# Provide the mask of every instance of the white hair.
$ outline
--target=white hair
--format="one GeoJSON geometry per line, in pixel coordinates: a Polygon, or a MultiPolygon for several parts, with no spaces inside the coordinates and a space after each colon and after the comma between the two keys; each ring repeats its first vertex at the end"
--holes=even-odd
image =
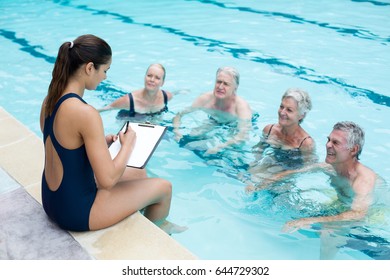
{"type": "Polygon", "coordinates": [[[312,104],[311,99],[308,93],[305,91],[301,89],[297,88],[290,88],[283,94],[282,99],[289,97],[294,99],[297,103],[299,113],[304,117],[300,120],[301,123],[306,116],[306,115],[312,108],[312,104]]]}
{"type": "Polygon", "coordinates": [[[219,73],[224,72],[225,72],[231,75],[232,76],[235,83],[236,88],[238,88],[239,85],[240,75],[239,73],[235,68],[226,66],[227,67],[222,67],[218,68],[217,73],[216,71],[216,75],[217,77],[219,73]]]}
{"type": "Polygon", "coordinates": [[[359,148],[356,157],[358,160],[362,151],[364,143],[365,143],[365,135],[364,131],[360,126],[353,122],[349,121],[342,121],[344,122],[339,122],[334,125],[333,129],[335,130],[339,130],[343,131],[347,133],[347,144],[349,149],[353,148],[353,146],[358,145],[359,148]]]}

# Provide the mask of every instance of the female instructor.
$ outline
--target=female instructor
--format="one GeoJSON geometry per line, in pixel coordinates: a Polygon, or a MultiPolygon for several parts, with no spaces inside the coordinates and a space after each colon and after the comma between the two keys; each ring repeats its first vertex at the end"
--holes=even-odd
{"type": "Polygon", "coordinates": [[[42,179],[42,201],[44,209],[49,217],[65,230],[78,231],[96,230],[108,227],[122,220],[142,208],[145,216],[169,234],[181,231],[183,229],[167,221],[171,200],[171,182],[158,178],[147,178],[145,174],[134,169],[126,168],[126,164],[134,146],[136,135],[130,128],[126,133],[119,133],[122,148],[113,160],[107,148],[118,137],[113,135],[105,136],[101,117],[96,109],[86,103],[83,99],[85,89],[94,90],[102,80],[106,79],[106,74],[110,67],[112,56],[111,47],[103,40],[93,35],[83,35],[71,42],[65,42],[60,47],[52,74],[52,78],[47,95],[42,104],[40,123],[44,141],[45,157],[44,169],[42,179]]]}

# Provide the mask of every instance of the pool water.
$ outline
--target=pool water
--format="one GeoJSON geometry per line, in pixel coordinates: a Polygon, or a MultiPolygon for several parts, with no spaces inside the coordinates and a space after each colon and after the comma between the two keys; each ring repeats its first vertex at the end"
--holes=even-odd
{"type": "MultiPolygon", "coordinates": [[[[261,130],[266,124],[277,122],[277,112],[282,94],[288,87],[300,87],[309,92],[314,103],[302,126],[316,140],[318,157],[324,160],[326,139],[336,121],[351,120],[361,125],[366,131],[366,143],[360,160],[389,182],[390,132],[388,121],[390,114],[390,74],[390,2],[346,0],[324,1],[215,1],[211,0],[107,1],[57,1],[17,0],[12,1],[0,1],[0,63],[0,105],[41,137],[38,120],[41,103],[46,94],[55,58],[61,43],[72,40],[81,34],[92,33],[105,39],[113,48],[113,61],[106,80],[94,91],[87,91],[84,97],[86,101],[97,108],[132,90],[142,87],[144,74],[149,63],[160,62],[166,67],[167,73],[164,89],[177,93],[169,104],[169,112],[150,120],[170,127],[175,114],[190,104],[201,93],[212,89],[217,68],[226,65],[238,68],[241,78],[238,93],[247,100],[258,117],[254,119],[250,139],[239,148],[226,151],[221,159],[205,157],[190,147],[178,144],[169,129],[146,168],[150,175],[166,178],[173,183],[174,191],[169,220],[190,227],[187,231],[173,237],[202,259],[318,259],[326,244],[337,248],[332,257],[336,259],[390,259],[389,200],[387,185],[380,190],[369,221],[342,225],[336,229],[323,228],[319,225],[292,233],[283,233],[281,229],[287,220],[312,214],[323,214],[335,196],[326,177],[322,173],[303,174],[281,183],[276,190],[247,195],[244,191],[245,185],[238,176],[253,158],[250,148],[258,142],[261,130]],[[333,237],[322,233],[329,231],[334,232],[333,237]]],[[[102,112],[106,133],[116,133],[123,124],[123,120],[116,118],[117,111],[102,112]]],[[[198,115],[183,117],[183,126],[191,127],[197,123],[198,115]]],[[[231,131],[222,126],[217,132],[227,137],[231,131]]],[[[198,142],[200,146],[208,146],[207,142],[198,142]]]]}

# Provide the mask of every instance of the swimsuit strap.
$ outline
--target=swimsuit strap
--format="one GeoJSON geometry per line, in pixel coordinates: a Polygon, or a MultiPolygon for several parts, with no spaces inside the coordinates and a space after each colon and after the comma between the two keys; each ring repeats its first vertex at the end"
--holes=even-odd
{"type": "MultiPolygon", "coordinates": [[[[130,117],[134,117],[136,114],[135,110],[134,99],[132,93],[128,93],[129,101],[129,115],[130,117]]],[[[165,105],[163,109],[159,112],[155,113],[151,113],[141,114],[144,115],[152,115],[157,114],[162,112],[166,112],[168,109],[167,105],[168,101],[168,97],[166,92],[163,89],[162,92],[164,100],[164,105],[165,105]]]]}
{"type": "Polygon", "coordinates": [[[168,102],[168,97],[165,91],[163,89],[162,92],[164,99],[164,103],[166,107],[168,102]]]}
{"type": "Polygon", "coordinates": [[[162,89],[162,93],[164,98],[164,106],[165,104],[164,108],[159,112],[164,112],[168,111],[168,107],[167,105],[168,101],[168,97],[166,92],[163,90],[162,89]]]}
{"type": "Polygon", "coordinates": [[[61,145],[57,140],[54,134],[53,125],[54,127],[54,120],[57,112],[61,104],[66,100],[70,98],[76,98],[83,102],[83,103],[87,104],[85,100],[84,100],[78,95],[74,93],[68,93],[60,98],[57,102],[53,110],[52,114],[45,119],[44,130],[44,142],[48,136],[50,136],[52,141],[53,145],[57,152],[57,154],[60,149],[63,149],[61,145]]]}
{"type": "Polygon", "coordinates": [[[131,117],[135,115],[134,102],[134,100],[131,92],[128,93],[129,99],[129,116],[131,117]]]}
{"type": "Polygon", "coordinates": [[[74,93],[69,93],[59,98],[59,99],[56,104],[51,115],[52,118],[54,118],[56,114],[57,111],[62,103],[69,98],[70,98],[74,97],[79,99],[80,100],[84,103],[86,103],[80,96],[74,93]]]}
{"type": "Polygon", "coordinates": [[[306,139],[310,138],[312,137],[308,136],[304,138],[301,142],[298,148],[299,149],[300,149],[303,143],[306,139]]]}
{"type": "Polygon", "coordinates": [[[274,126],[274,124],[272,124],[266,137],[268,138],[270,134],[272,129],[274,126]]]}
{"type": "MultiPolygon", "coordinates": [[[[304,138],[301,142],[297,149],[299,150],[301,147],[303,143],[306,139],[311,138],[311,136],[308,136],[304,138]]],[[[272,124],[270,128],[266,137],[268,138],[270,134],[272,129],[274,126],[274,124],[272,124]]]]}

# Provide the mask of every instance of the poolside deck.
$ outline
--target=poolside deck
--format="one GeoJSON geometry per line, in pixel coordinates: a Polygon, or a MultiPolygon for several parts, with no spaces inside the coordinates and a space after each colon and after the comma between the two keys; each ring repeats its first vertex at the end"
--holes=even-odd
{"type": "Polygon", "coordinates": [[[79,233],[63,231],[49,221],[41,206],[40,184],[44,157],[42,140],[1,107],[0,108],[0,202],[0,259],[75,259],[124,260],[128,259],[139,260],[192,260],[198,258],[157,227],[138,212],[112,227],[103,230],[79,233]]]}

